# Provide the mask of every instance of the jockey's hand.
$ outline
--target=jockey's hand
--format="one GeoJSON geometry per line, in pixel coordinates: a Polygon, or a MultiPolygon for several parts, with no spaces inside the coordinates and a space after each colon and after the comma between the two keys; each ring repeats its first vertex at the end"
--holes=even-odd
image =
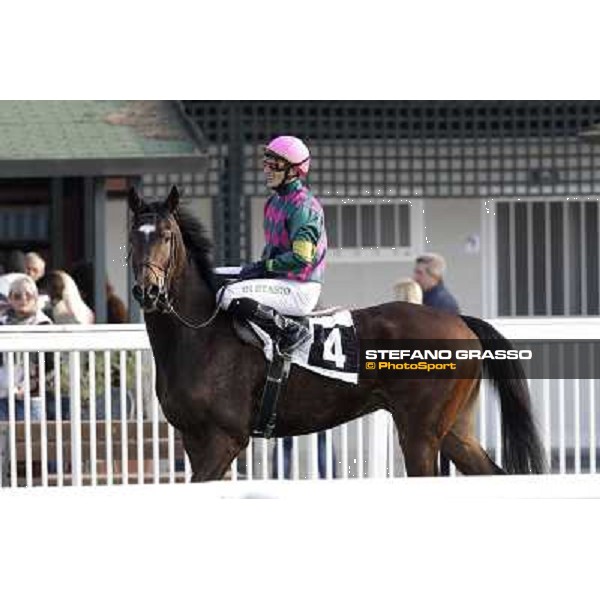
{"type": "Polygon", "coordinates": [[[238,275],[239,279],[248,279],[261,278],[267,275],[266,265],[265,261],[258,261],[244,266],[238,275]]]}

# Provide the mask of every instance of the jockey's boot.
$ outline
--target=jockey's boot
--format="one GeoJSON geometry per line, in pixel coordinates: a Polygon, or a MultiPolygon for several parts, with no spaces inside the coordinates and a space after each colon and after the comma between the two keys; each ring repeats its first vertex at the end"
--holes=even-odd
{"type": "Polygon", "coordinates": [[[251,320],[268,333],[272,338],[281,354],[289,355],[310,338],[310,330],[305,324],[284,316],[271,307],[260,303],[250,298],[237,298],[231,301],[228,310],[236,316],[251,320]]]}

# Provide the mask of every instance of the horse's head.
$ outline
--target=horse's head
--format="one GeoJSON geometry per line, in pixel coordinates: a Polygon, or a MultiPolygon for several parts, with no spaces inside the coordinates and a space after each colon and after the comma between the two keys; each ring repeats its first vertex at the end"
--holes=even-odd
{"type": "Polygon", "coordinates": [[[174,215],[179,203],[179,191],[173,186],[166,201],[147,204],[138,195],[134,188],[130,189],[128,198],[129,206],[134,215],[130,236],[130,246],[131,260],[135,281],[132,291],[133,295],[145,312],[152,312],[158,310],[168,311],[170,306],[169,293],[174,279],[178,276],[185,253],[179,228],[174,215]]]}

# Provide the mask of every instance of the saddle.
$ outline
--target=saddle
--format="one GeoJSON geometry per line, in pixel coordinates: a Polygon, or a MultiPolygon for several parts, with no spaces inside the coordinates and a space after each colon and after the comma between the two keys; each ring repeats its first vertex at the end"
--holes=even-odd
{"type": "MultiPolygon", "coordinates": [[[[271,438],[275,428],[277,404],[280,396],[284,395],[292,360],[290,356],[280,354],[275,343],[271,342],[272,350],[272,357],[268,365],[268,369],[259,409],[254,421],[251,436],[258,437],[271,438]]],[[[265,339],[259,335],[252,324],[246,321],[241,321],[234,318],[233,322],[234,330],[238,336],[243,342],[256,347],[263,351],[265,346],[265,339]]],[[[326,309],[320,309],[302,317],[293,317],[286,315],[287,318],[299,321],[306,325],[309,316],[320,316],[332,314],[340,309],[333,307],[326,309]]]]}
{"type": "MultiPolygon", "coordinates": [[[[262,350],[264,349],[264,339],[260,337],[251,324],[246,321],[237,320],[234,316],[233,321],[234,331],[241,341],[262,350]]],[[[324,316],[332,315],[342,310],[342,307],[328,307],[326,308],[316,309],[305,316],[300,317],[294,316],[284,315],[286,318],[306,324],[309,317],[324,316]]]]}

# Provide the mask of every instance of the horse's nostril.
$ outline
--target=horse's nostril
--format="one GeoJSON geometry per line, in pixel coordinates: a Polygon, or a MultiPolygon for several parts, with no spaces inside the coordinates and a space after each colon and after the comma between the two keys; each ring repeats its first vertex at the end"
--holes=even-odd
{"type": "Polygon", "coordinates": [[[159,287],[156,285],[149,285],[146,291],[146,296],[149,298],[153,300],[157,298],[159,294],[159,287]]]}
{"type": "Polygon", "coordinates": [[[139,302],[141,302],[143,298],[143,291],[141,286],[137,284],[133,286],[132,290],[132,294],[135,299],[139,302]]]}

